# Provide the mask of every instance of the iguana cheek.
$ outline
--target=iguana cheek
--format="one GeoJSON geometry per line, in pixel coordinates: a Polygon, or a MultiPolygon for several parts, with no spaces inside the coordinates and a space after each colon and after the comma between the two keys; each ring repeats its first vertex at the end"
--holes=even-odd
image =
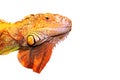
{"type": "Polygon", "coordinates": [[[27,38],[27,43],[30,47],[31,46],[35,44],[35,39],[33,35],[29,35],[27,38]]]}
{"type": "MultiPolygon", "coordinates": [[[[45,37],[45,35],[38,33],[40,34],[34,33],[29,35],[28,34],[26,41],[27,45],[30,46],[30,47],[39,45],[48,40],[49,40],[49,37],[45,37]]],[[[24,44],[24,46],[25,46],[25,45],[24,44]]]]}

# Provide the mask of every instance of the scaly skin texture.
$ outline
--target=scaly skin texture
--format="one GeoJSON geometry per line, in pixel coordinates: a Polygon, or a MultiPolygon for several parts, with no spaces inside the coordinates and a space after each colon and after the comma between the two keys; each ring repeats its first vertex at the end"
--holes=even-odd
{"type": "Polygon", "coordinates": [[[71,20],[64,16],[58,15],[60,14],[45,13],[43,14],[32,14],[28,16],[26,16],[23,20],[15,22],[16,23],[9,23],[2,20],[0,20],[0,55],[8,54],[9,53],[16,50],[19,50],[18,57],[19,62],[25,67],[28,68],[33,69],[34,72],[40,73],[45,66],[49,60],[52,52],[52,50],[56,43],[64,39],[71,30],[72,23],[71,20]]]}

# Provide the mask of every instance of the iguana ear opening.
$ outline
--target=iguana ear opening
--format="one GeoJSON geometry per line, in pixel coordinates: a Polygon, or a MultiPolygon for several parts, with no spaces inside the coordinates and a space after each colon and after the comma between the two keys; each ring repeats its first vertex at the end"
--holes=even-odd
{"type": "Polygon", "coordinates": [[[32,47],[27,50],[25,50],[21,49],[18,54],[18,59],[21,64],[25,67],[28,68],[33,69],[34,72],[40,73],[45,66],[49,60],[51,56],[52,52],[52,48],[54,47],[54,44],[47,42],[42,43],[41,45],[32,47]]]}

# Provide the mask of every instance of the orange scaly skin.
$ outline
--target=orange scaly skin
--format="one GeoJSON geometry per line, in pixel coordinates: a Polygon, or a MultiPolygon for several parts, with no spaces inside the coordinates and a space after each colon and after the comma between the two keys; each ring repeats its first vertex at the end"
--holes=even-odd
{"type": "Polygon", "coordinates": [[[71,30],[72,23],[71,20],[66,17],[62,16],[58,14],[45,13],[43,14],[32,14],[28,16],[26,16],[23,20],[15,22],[16,23],[8,23],[4,21],[0,20],[0,55],[8,54],[9,53],[16,50],[19,50],[18,57],[19,62],[25,67],[28,68],[33,69],[34,72],[40,73],[45,66],[49,60],[52,52],[52,50],[56,43],[64,39],[71,30]]]}

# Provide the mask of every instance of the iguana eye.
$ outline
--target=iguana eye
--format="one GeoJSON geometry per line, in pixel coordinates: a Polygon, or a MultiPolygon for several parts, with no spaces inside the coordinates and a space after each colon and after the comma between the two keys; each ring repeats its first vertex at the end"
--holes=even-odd
{"type": "Polygon", "coordinates": [[[45,17],[46,20],[49,20],[49,17],[45,17]]]}
{"type": "Polygon", "coordinates": [[[35,43],[35,39],[33,35],[29,35],[27,38],[27,43],[29,46],[33,46],[35,43]]]}

